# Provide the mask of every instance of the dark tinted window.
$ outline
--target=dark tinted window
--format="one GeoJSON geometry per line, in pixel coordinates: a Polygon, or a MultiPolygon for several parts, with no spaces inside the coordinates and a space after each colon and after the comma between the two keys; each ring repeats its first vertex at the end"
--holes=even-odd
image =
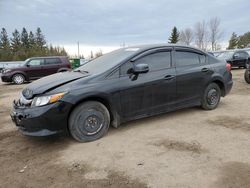
{"type": "Polygon", "coordinates": [[[248,54],[245,52],[236,52],[234,55],[235,59],[236,58],[244,59],[248,57],[248,54]]]}
{"type": "Polygon", "coordinates": [[[200,53],[199,58],[201,64],[205,64],[206,62],[206,56],[205,55],[201,55],[200,53]]]}
{"type": "Polygon", "coordinates": [[[49,65],[56,64],[60,64],[61,62],[62,61],[58,58],[50,58],[45,60],[45,64],[49,65]]]}
{"type": "Polygon", "coordinates": [[[44,64],[44,60],[42,59],[33,59],[31,60],[27,63],[31,66],[39,66],[44,64]]]}
{"type": "Polygon", "coordinates": [[[200,57],[199,57],[200,55],[196,53],[190,52],[177,51],[175,56],[176,58],[176,65],[177,67],[184,66],[192,65],[196,65],[200,64],[200,57]]]}
{"type": "Polygon", "coordinates": [[[169,52],[158,52],[156,53],[150,54],[143,57],[139,59],[134,63],[137,64],[148,64],[149,68],[150,71],[161,70],[159,69],[170,68],[171,66],[171,53],[169,52]]]}
{"type": "MultiPolygon", "coordinates": [[[[171,53],[170,51],[168,52],[158,52],[151,54],[145,56],[135,61],[134,64],[147,64],[149,67],[149,71],[154,71],[166,68],[170,68],[171,66],[171,53]]],[[[128,70],[133,67],[133,64],[130,62],[126,63],[121,66],[121,75],[126,75],[128,70]]]]}

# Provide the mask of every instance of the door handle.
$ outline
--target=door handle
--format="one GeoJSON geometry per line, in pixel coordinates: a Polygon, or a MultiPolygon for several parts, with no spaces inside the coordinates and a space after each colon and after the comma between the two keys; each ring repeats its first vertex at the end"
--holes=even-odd
{"type": "Polygon", "coordinates": [[[168,75],[164,77],[164,80],[170,80],[176,77],[173,75],[168,75]]]}
{"type": "Polygon", "coordinates": [[[210,70],[208,68],[204,68],[200,71],[203,72],[208,72],[210,70]]]}

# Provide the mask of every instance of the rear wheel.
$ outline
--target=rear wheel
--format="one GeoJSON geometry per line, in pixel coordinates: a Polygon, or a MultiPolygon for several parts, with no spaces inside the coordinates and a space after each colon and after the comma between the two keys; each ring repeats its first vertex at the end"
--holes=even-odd
{"type": "Polygon", "coordinates": [[[105,135],[105,134],[108,130],[110,123],[110,116],[109,112],[105,106],[101,103],[96,101],[89,101],[81,104],[74,109],[70,116],[69,121],[69,130],[71,134],[74,139],[80,142],[87,142],[96,140],[100,138],[105,135]]]}
{"type": "Polygon", "coordinates": [[[14,76],[13,74],[12,81],[16,84],[23,84],[25,80],[25,77],[21,74],[15,74],[14,76]]]}
{"type": "Polygon", "coordinates": [[[250,83],[250,74],[248,70],[246,70],[244,76],[245,80],[249,85],[250,83]]]}
{"type": "Polygon", "coordinates": [[[201,103],[203,104],[201,105],[203,109],[208,110],[212,110],[216,108],[219,104],[221,96],[221,91],[219,86],[215,83],[212,83],[208,85],[204,92],[201,103]]]}

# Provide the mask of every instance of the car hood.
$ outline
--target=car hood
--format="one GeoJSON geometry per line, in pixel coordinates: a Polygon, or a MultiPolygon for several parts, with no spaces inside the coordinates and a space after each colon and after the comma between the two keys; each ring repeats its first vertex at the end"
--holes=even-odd
{"type": "Polygon", "coordinates": [[[23,96],[28,99],[34,98],[32,97],[35,95],[42,94],[51,90],[55,89],[55,88],[68,83],[79,79],[85,77],[89,76],[89,74],[78,72],[70,71],[72,72],[68,72],[58,73],[42,78],[28,85],[22,92],[23,96]]]}

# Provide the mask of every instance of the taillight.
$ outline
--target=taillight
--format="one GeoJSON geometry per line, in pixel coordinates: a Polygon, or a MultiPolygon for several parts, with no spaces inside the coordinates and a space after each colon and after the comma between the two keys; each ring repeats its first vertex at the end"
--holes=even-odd
{"type": "Polygon", "coordinates": [[[226,66],[227,69],[230,73],[231,71],[231,64],[227,63],[226,66]]]}

